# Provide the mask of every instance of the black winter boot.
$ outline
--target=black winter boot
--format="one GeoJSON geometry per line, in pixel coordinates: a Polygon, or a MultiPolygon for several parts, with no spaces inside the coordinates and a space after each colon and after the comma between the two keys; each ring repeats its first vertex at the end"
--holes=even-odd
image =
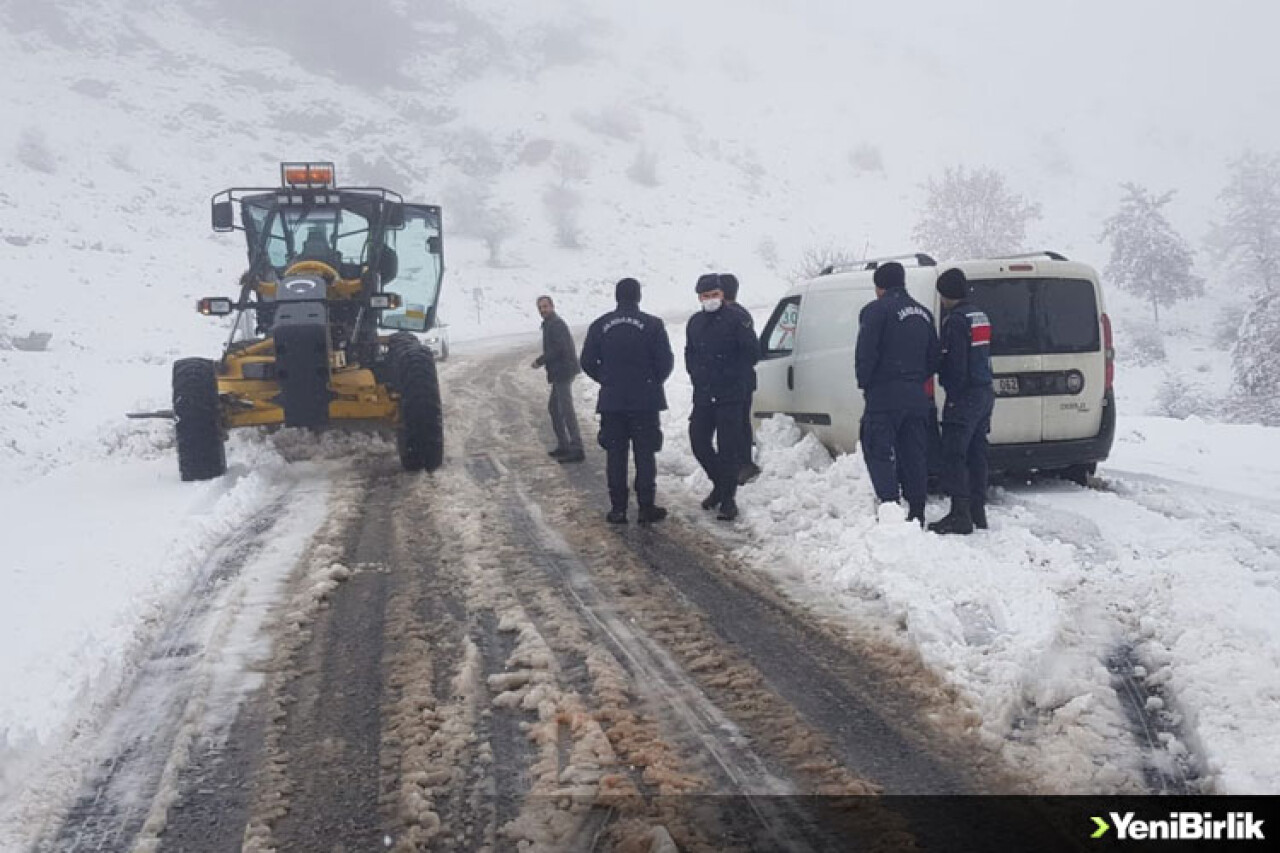
{"type": "Polygon", "coordinates": [[[970,504],[967,498],[953,498],[951,500],[951,508],[949,513],[941,519],[928,525],[928,531],[940,534],[971,534],[974,528],[973,521],[970,514],[970,504]]]}
{"type": "Polygon", "coordinates": [[[909,503],[908,508],[908,514],[906,520],[909,522],[917,522],[923,528],[925,525],[925,503],[909,503]]]}
{"type": "Polygon", "coordinates": [[[721,499],[720,499],[719,489],[714,489],[707,497],[702,500],[700,505],[703,510],[710,510],[716,508],[719,504],[721,499]]]}
{"type": "Polygon", "coordinates": [[[610,509],[606,516],[606,520],[612,524],[626,524],[628,520],[627,517],[627,512],[625,508],[619,509],[610,509]]]}
{"type": "Polygon", "coordinates": [[[735,501],[732,499],[727,499],[721,503],[717,517],[718,520],[727,521],[733,521],[738,517],[739,511],[735,501]]]}
{"type": "Polygon", "coordinates": [[[977,501],[971,501],[970,508],[971,518],[975,529],[988,530],[988,523],[985,508],[985,502],[977,501]]]}
{"type": "Polygon", "coordinates": [[[659,522],[667,518],[668,512],[666,508],[652,504],[640,506],[637,519],[639,523],[646,524],[659,522]]]}

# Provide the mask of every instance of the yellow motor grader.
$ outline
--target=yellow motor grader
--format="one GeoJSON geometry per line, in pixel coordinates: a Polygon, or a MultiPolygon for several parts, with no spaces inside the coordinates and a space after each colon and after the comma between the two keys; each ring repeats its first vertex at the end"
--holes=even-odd
{"type": "Polygon", "coordinates": [[[184,480],[208,480],[226,472],[225,437],[230,428],[276,426],[316,428],[374,425],[395,432],[401,463],[406,470],[434,470],[443,462],[443,418],[433,353],[416,336],[434,328],[444,269],[440,207],[404,202],[400,195],[378,187],[338,187],[332,162],[282,163],[280,187],[232,188],[212,198],[212,226],[216,232],[244,231],[249,261],[237,298],[210,297],[199,300],[198,311],[209,316],[238,315],[221,359],[183,358],[173,365],[172,386],[180,476],[184,480]]]}

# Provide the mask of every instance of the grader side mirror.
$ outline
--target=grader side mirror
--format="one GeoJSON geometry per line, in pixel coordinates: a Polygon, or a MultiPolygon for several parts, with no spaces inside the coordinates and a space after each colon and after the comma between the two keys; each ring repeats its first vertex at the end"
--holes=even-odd
{"type": "Polygon", "coordinates": [[[379,261],[379,275],[383,285],[395,279],[398,274],[398,254],[392,247],[387,246],[382,249],[379,261]]]}
{"type": "Polygon", "coordinates": [[[234,210],[231,200],[214,202],[212,208],[212,227],[215,232],[226,232],[234,230],[234,210]]]}

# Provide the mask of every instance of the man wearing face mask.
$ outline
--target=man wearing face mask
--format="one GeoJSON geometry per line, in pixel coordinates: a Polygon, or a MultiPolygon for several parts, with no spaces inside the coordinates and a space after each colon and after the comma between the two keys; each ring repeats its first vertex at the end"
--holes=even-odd
{"type": "MultiPolygon", "coordinates": [[[[757,387],[757,378],[753,367],[751,374],[751,393],[743,410],[743,415],[741,448],[743,455],[740,464],[738,479],[739,486],[745,485],[760,475],[761,469],[755,464],[752,451],[753,445],[753,430],[751,420],[751,399],[757,387]]],[[[749,311],[742,306],[737,300],[740,284],[736,276],[730,273],[720,275],[720,281],[724,296],[723,310],[736,312],[754,333],[754,321],[749,311]]]]}
{"type": "Polygon", "coordinates": [[[713,485],[712,492],[701,502],[704,509],[718,508],[717,519],[731,521],[737,517],[736,493],[741,462],[747,451],[742,445],[745,438],[742,426],[751,400],[754,367],[759,357],[758,341],[749,321],[741,317],[742,312],[724,309],[724,276],[713,273],[701,276],[696,284],[701,310],[689,319],[686,329],[685,363],[693,385],[693,405],[689,429],[692,451],[713,485]]]}

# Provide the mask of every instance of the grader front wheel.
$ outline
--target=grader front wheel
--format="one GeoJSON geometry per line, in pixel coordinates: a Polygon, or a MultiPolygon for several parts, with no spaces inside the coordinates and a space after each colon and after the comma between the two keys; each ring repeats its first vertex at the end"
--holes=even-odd
{"type": "Polygon", "coordinates": [[[226,458],[214,361],[201,358],[188,358],[175,361],[172,375],[173,409],[176,420],[176,433],[180,475],[183,481],[209,480],[222,476],[226,471],[226,458]]]}
{"type": "Polygon", "coordinates": [[[409,334],[403,337],[399,334],[393,337],[390,347],[393,357],[395,387],[400,392],[400,423],[397,436],[398,449],[403,469],[411,471],[421,470],[434,471],[444,463],[443,413],[435,361],[430,351],[409,334]]]}

